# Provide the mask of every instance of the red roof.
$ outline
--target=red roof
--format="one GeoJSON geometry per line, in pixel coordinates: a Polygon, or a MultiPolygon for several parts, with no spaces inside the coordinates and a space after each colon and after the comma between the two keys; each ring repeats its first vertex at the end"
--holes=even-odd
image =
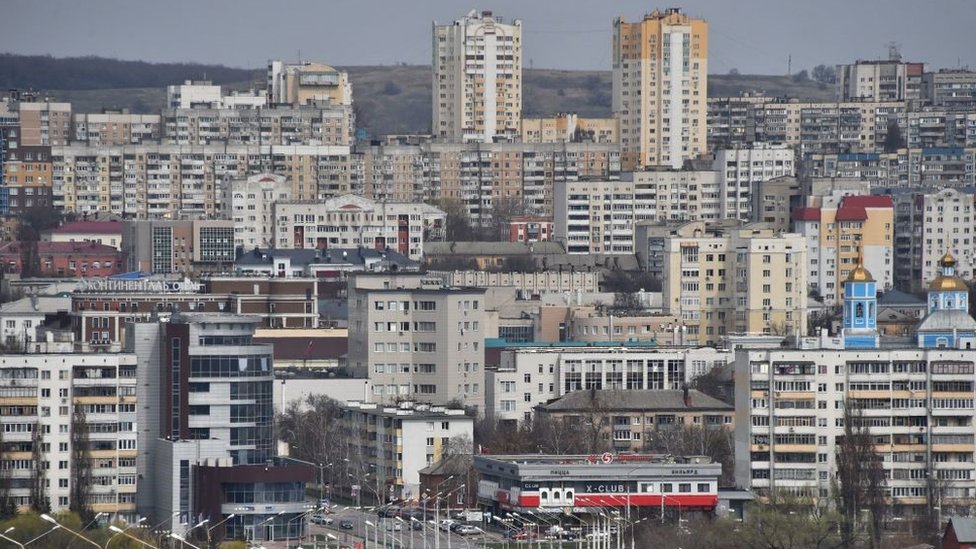
{"type": "Polygon", "coordinates": [[[821,217],[821,213],[820,208],[812,207],[800,207],[793,210],[793,221],[820,221],[821,217]]]}
{"type": "Polygon", "coordinates": [[[893,208],[893,202],[891,196],[885,195],[855,195],[842,198],[841,207],[854,206],[864,208],[893,208]]]}
{"type": "Polygon", "coordinates": [[[338,359],[347,352],[348,344],[348,339],[344,337],[270,337],[266,338],[255,338],[254,341],[258,343],[274,343],[274,356],[276,360],[315,360],[338,359]]]}
{"type": "Polygon", "coordinates": [[[122,230],[122,223],[118,221],[79,221],[75,222],[68,222],[59,227],[49,230],[53,234],[71,234],[75,233],[96,234],[120,234],[122,230]]]}
{"type": "Polygon", "coordinates": [[[871,195],[867,196],[848,196],[843,198],[835,216],[835,221],[863,221],[867,219],[866,208],[893,208],[893,203],[890,196],[878,195],[871,195]]]}

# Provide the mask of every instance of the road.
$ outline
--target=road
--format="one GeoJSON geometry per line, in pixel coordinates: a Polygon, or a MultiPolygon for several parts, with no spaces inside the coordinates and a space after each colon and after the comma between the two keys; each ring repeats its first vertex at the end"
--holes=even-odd
{"type": "Polygon", "coordinates": [[[456,534],[441,531],[430,524],[424,524],[423,530],[414,530],[396,519],[379,517],[375,512],[350,508],[346,508],[329,516],[333,518],[333,525],[324,525],[310,524],[310,534],[324,536],[328,533],[336,537],[340,545],[355,546],[355,542],[361,542],[368,537],[369,542],[368,549],[388,547],[392,545],[406,549],[433,549],[439,546],[440,549],[468,549],[482,546],[485,541],[502,541],[502,536],[490,533],[474,536],[460,536],[456,534]],[[343,520],[349,520],[353,525],[353,529],[345,530],[338,527],[343,520]],[[401,530],[395,532],[393,524],[400,524],[401,530]],[[367,525],[366,521],[370,522],[373,526],[367,525]]]}

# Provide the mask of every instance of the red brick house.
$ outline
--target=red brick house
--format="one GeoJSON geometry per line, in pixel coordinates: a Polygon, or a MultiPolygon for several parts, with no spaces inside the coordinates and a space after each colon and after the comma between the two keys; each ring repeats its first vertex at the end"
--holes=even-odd
{"type": "Polygon", "coordinates": [[[941,544],[941,549],[976,549],[976,518],[968,517],[953,517],[948,521],[941,544]]]}
{"type": "MultiPolygon", "coordinates": [[[[40,277],[78,277],[83,278],[108,276],[125,272],[124,254],[111,246],[89,242],[37,242],[37,271],[40,277]]],[[[24,251],[24,244],[18,241],[13,242],[0,242],[0,264],[4,273],[13,274],[21,274],[24,251]]]]}

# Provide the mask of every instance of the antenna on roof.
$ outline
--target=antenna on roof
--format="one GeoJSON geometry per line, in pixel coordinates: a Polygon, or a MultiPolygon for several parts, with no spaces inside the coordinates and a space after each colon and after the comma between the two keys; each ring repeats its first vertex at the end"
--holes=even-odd
{"type": "Polygon", "coordinates": [[[888,51],[888,59],[891,61],[901,61],[902,57],[900,51],[901,45],[895,41],[891,41],[886,44],[888,51]]]}

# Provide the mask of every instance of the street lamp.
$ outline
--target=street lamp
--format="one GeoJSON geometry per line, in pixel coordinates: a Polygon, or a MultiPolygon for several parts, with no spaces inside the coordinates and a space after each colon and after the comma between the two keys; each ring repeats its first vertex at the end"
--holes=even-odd
{"type": "Polygon", "coordinates": [[[21,549],[25,549],[25,545],[5,535],[9,533],[15,529],[15,527],[8,527],[1,535],[0,533],[0,538],[4,539],[13,543],[21,549]]]}
{"type": "Polygon", "coordinates": [[[185,537],[175,533],[176,532],[170,532],[169,537],[170,537],[179,541],[183,544],[190,546],[193,549],[201,549],[201,548],[187,541],[185,537]]]}
{"type": "Polygon", "coordinates": [[[51,523],[61,528],[82,540],[94,546],[99,549],[103,549],[102,547],[92,540],[81,534],[60,524],[60,523],[48,514],[41,514],[41,518],[46,521],[51,523]]]}
{"type": "MultiPolygon", "coordinates": [[[[125,529],[122,529],[114,525],[109,525],[109,530],[116,533],[116,535],[122,535],[126,537],[130,538],[152,549],[159,549],[154,546],[148,543],[141,539],[131,535],[126,532],[131,526],[125,529]]],[[[106,542],[106,549],[108,545],[106,542]]]]}
{"type": "MultiPolygon", "coordinates": [[[[236,514],[232,513],[224,519],[215,524],[207,529],[207,538],[208,548],[212,542],[212,532],[217,528],[228,521],[236,517],[236,514]]],[[[223,536],[220,537],[223,538],[223,536]]]]}
{"type": "Polygon", "coordinates": [[[372,522],[368,520],[364,520],[364,533],[365,543],[364,547],[369,547],[369,542],[368,531],[369,527],[374,527],[374,543],[378,543],[378,527],[372,522]]]}

